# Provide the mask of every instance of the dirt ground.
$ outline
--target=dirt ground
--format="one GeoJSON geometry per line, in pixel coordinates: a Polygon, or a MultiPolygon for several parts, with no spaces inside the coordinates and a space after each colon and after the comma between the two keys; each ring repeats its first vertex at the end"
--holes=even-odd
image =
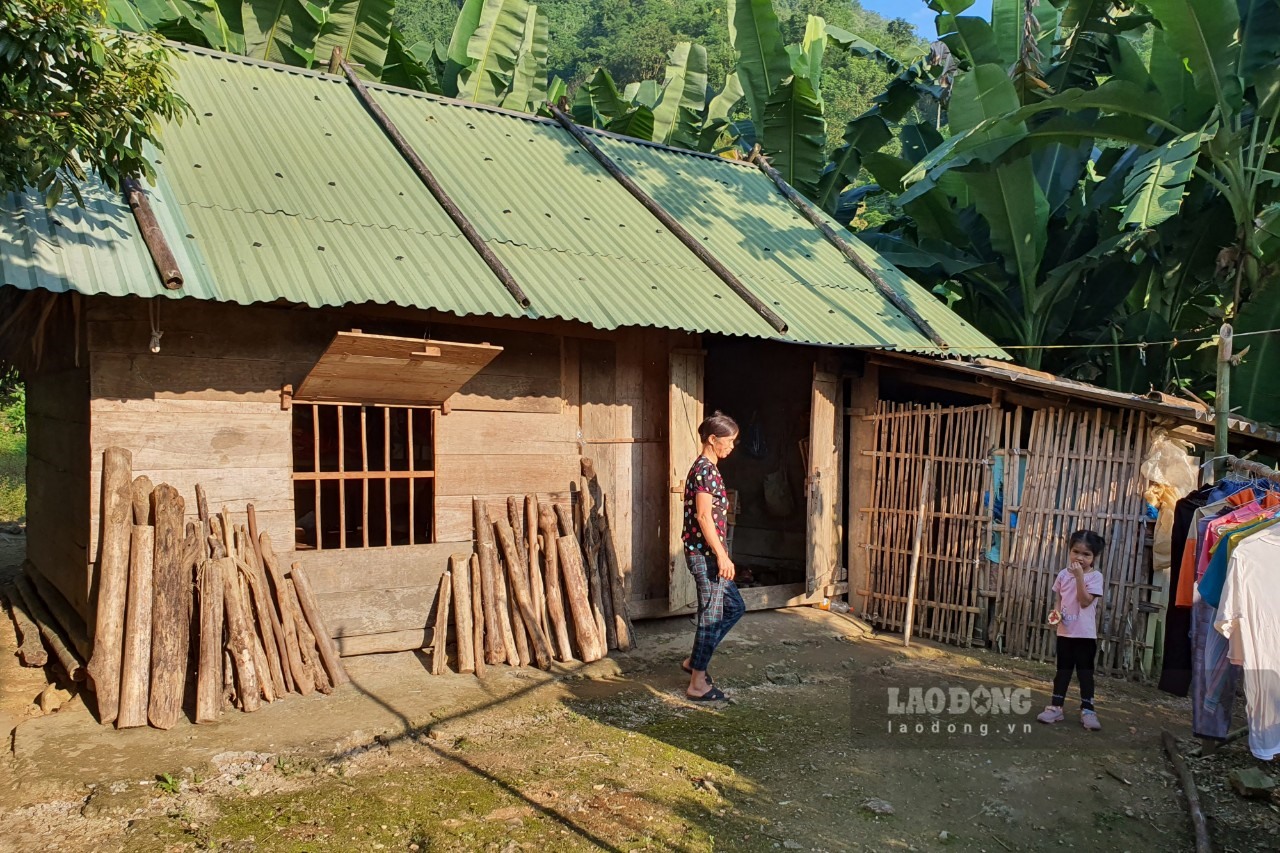
{"type": "MultiPolygon", "coordinates": [[[[1048,667],[983,652],[968,652],[871,633],[844,617],[806,609],[749,614],[724,643],[711,668],[732,701],[712,708],[683,700],[679,664],[692,638],[689,620],[678,618],[640,625],[640,650],[585,666],[560,667],[550,673],[494,667],[483,681],[465,675],[432,676],[414,653],[348,660],[353,683],[326,697],[289,697],[250,715],[231,711],[216,725],[118,731],[97,724],[79,698],[43,717],[31,702],[45,684],[44,673],[17,666],[11,622],[0,625],[0,717],[10,748],[0,765],[0,850],[205,850],[712,850],[1041,850],[1054,847],[1130,851],[1191,849],[1192,835],[1182,794],[1159,743],[1161,727],[1188,737],[1189,703],[1146,687],[1104,678],[1099,685],[1102,733],[1086,733],[1070,712],[1067,723],[1048,728],[1033,721],[1047,698],[1048,667]],[[929,696],[951,698],[953,691],[989,713],[928,713],[929,696]]],[[[1243,800],[1224,784],[1229,767],[1262,767],[1239,740],[1210,757],[1192,758],[1218,851],[1280,849],[1280,799],[1243,800]]],[[[21,558],[21,542],[0,541],[0,567],[21,558]]],[[[1199,748],[1190,738],[1180,741],[1184,754],[1199,748]]]]}

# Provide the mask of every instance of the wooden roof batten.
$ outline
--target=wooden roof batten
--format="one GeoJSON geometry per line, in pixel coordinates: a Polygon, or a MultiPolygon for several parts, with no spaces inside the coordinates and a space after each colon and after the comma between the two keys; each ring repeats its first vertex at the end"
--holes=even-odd
{"type": "Polygon", "coordinates": [[[334,47],[330,61],[330,71],[341,70],[360,101],[389,140],[493,273],[522,308],[530,308],[530,300],[505,264],[495,254],[393,122],[372,96],[343,55],[341,47],[334,47]]]}
{"type": "Polygon", "coordinates": [[[575,124],[559,105],[548,103],[548,107],[559,124],[634,198],[688,249],[714,273],[743,301],[781,335],[788,331],[787,323],[744,285],[738,277],[717,259],[691,234],[634,181],[598,146],[589,138],[582,128],[575,124]]]}
{"type": "Polygon", "coordinates": [[[750,159],[775,185],[786,199],[804,216],[806,220],[820,231],[825,239],[835,247],[865,277],[871,282],[878,292],[905,316],[921,332],[942,350],[949,350],[949,345],[923,316],[917,311],[874,269],[839,235],[795,189],[791,187],[761,152],[760,146],[756,145],[753,149],[750,159]]]}

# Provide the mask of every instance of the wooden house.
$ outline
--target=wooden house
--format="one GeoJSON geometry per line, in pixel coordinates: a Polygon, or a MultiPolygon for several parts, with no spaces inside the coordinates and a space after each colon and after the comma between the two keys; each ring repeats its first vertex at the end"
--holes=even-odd
{"type": "MultiPolygon", "coordinates": [[[[715,408],[739,419],[743,441],[722,469],[735,494],[732,554],[751,574],[742,591],[750,609],[805,604],[850,592],[859,611],[870,612],[902,592],[877,579],[905,552],[911,497],[901,485],[917,473],[894,459],[956,461],[938,509],[935,541],[989,541],[980,506],[1009,403],[978,383],[1012,384],[1008,377],[955,375],[1000,349],[846,232],[857,264],[804,217],[756,166],[591,132],[585,135],[680,228],[655,216],[567,129],[554,121],[370,84],[369,95],[409,144],[405,153],[343,78],[183,48],[176,78],[195,115],[164,131],[155,185],[125,201],[89,187],[84,208],[10,195],[0,211],[0,359],[21,369],[29,392],[29,559],[88,625],[94,621],[100,478],[104,448],[130,449],[134,472],[177,487],[193,515],[196,483],[214,506],[254,504],[261,528],[306,566],[343,655],[421,648],[430,640],[432,600],[450,554],[471,549],[472,501],[535,493],[544,501],[572,501],[589,458],[606,493],[634,618],[693,612],[697,602],[679,545],[680,486],[698,448],[696,425],[715,408]],[[887,428],[895,404],[939,425],[920,446],[887,428]],[[470,226],[464,229],[422,182],[419,157],[470,226]],[[917,390],[894,403],[884,377],[905,372],[917,390]],[[930,413],[940,389],[969,401],[930,413]]],[[[926,549],[925,574],[974,562],[971,545],[926,549]]],[[[974,620],[962,620],[935,636],[966,644],[975,638],[974,620]]],[[[976,574],[949,574],[947,588],[977,590],[976,574]]],[[[938,592],[936,609],[978,610],[938,592]]],[[[1110,514],[1121,493],[1079,511],[1110,514]]],[[[1194,423],[1190,409],[1168,405],[1165,417],[1194,423]]],[[[1135,412],[1134,400],[1115,396],[1107,411],[1135,412]]]]}

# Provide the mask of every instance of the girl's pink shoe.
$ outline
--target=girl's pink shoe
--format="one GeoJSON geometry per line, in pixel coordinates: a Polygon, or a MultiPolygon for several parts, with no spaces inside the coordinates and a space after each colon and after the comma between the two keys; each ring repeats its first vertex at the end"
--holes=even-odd
{"type": "Polygon", "coordinates": [[[1084,729],[1091,731],[1101,731],[1101,726],[1095,711],[1089,710],[1081,710],[1081,723],[1084,729]]]}
{"type": "Polygon", "coordinates": [[[1051,724],[1063,721],[1065,717],[1062,707],[1050,705],[1045,708],[1036,718],[1040,723],[1051,724]]]}

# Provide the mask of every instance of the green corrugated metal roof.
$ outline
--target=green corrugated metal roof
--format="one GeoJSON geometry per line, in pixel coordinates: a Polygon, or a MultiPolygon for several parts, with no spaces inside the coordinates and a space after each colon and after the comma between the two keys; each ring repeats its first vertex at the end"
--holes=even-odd
{"type": "MultiPolygon", "coordinates": [[[[187,280],[178,294],[162,290],[126,205],[95,191],[86,212],[64,204],[51,214],[14,195],[5,200],[0,218],[0,280],[9,285],[118,295],[181,295],[249,304],[280,299],[315,306],[373,302],[437,309],[461,315],[561,317],[603,328],[651,326],[761,337],[779,336],[554,123],[385,87],[370,87],[376,98],[531,298],[531,308],[522,311],[404,162],[345,83],[337,78],[185,48],[176,69],[179,88],[197,115],[165,129],[152,202],[187,280]]],[[[798,214],[761,172],[721,160],[601,136],[600,145],[753,291],[789,323],[786,340],[935,352],[936,348],[798,214]]],[[[993,354],[992,343],[917,285],[852,238],[866,257],[950,343],[952,355],[993,354]]]]}

